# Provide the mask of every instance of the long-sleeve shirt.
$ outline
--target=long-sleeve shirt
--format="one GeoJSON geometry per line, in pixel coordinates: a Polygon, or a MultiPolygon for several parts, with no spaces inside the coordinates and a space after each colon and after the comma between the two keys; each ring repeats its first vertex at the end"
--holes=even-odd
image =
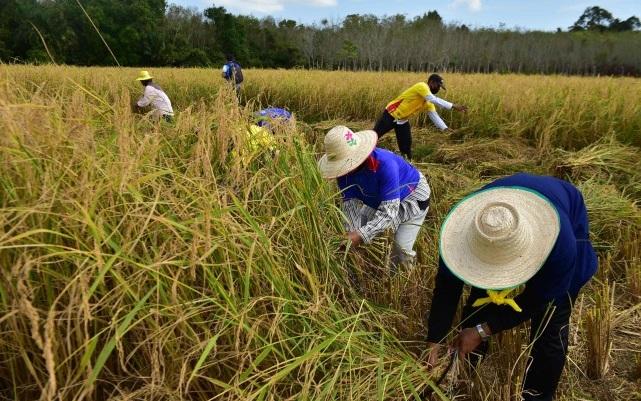
{"type": "MultiPolygon", "coordinates": [[[[557,210],[560,218],[560,231],[552,251],[539,271],[526,282],[524,290],[514,298],[523,311],[518,313],[508,306],[501,306],[501,313],[489,316],[487,323],[493,334],[516,326],[530,318],[532,314],[551,302],[561,302],[569,296],[576,296],[580,290],[594,274],[597,268],[597,259],[589,238],[589,229],[587,212],[581,193],[571,183],[555,178],[521,173],[496,180],[483,188],[518,186],[536,191],[547,198],[557,210]]],[[[428,324],[427,340],[431,342],[442,342],[450,330],[462,291],[464,283],[450,272],[440,257],[439,264],[428,324]]]]}
{"type": "Polygon", "coordinates": [[[343,192],[343,210],[347,219],[347,229],[351,231],[357,231],[365,243],[370,243],[376,235],[388,228],[396,229],[399,225],[421,213],[423,209],[419,203],[427,201],[430,196],[430,189],[424,176],[403,158],[385,149],[376,148],[368,158],[361,168],[337,179],[339,187],[343,192]]]}
{"type": "Polygon", "coordinates": [[[436,111],[435,105],[448,110],[452,108],[454,104],[432,94],[426,82],[419,82],[403,92],[396,98],[386,105],[386,109],[396,120],[400,124],[404,123],[411,116],[421,111],[427,111],[431,120],[439,130],[444,130],[448,128],[436,111]]]}
{"type": "Polygon", "coordinates": [[[138,107],[145,107],[151,105],[155,110],[159,110],[162,114],[169,115],[173,115],[173,109],[170,101],[168,97],[162,89],[156,85],[152,83],[145,86],[143,95],[137,102],[138,107]]]}

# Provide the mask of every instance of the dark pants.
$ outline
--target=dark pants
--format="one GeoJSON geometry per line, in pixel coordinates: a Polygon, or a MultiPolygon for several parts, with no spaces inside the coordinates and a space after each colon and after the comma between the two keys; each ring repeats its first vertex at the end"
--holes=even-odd
{"type": "Polygon", "coordinates": [[[378,138],[380,138],[392,129],[395,130],[397,142],[400,153],[408,159],[412,158],[411,145],[412,141],[411,134],[411,129],[409,121],[403,124],[399,124],[395,123],[394,118],[386,109],[375,124],[374,131],[378,134],[378,138]]]}
{"type": "MultiPolygon", "coordinates": [[[[568,299],[550,304],[543,305],[532,315],[530,341],[533,345],[530,355],[529,367],[526,372],[523,393],[524,401],[552,401],[565,364],[568,346],[569,322],[573,304],[577,296],[568,295],[568,299]]],[[[510,307],[490,304],[480,308],[475,308],[471,306],[476,299],[487,296],[484,290],[473,288],[464,308],[462,327],[474,327],[478,324],[487,321],[486,316],[499,313],[510,307]]],[[[488,343],[483,343],[475,350],[476,354],[484,355],[488,348],[488,343]]],[[[478,363],[479,358],[471,358],[472,365],[478,363]]]]}

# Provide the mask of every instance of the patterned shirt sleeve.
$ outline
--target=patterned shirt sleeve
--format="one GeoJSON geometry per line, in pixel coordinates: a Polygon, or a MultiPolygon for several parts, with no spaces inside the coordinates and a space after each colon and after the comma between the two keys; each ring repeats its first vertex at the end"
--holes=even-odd
{"type": "Polygon", "coordinates": [[[352,231],[356,231],[361,225],[361,221],[360,212],[362,205],[362,201],[353,198],[344,201],[342,205],[343,212],[345,216],[346,222],[346,229],[351,232],[352,231]]]}
{"type": "Polygon", "coordinates": [[[367,244],[371,243],[375,236],[386,229],[392,227],[398,223],[400,204],[400,199],[395,199],[381,202],[373,218],[368,221],[366,225],[361,227],[357,230],[363,240],[363,242],[367,244]]]}

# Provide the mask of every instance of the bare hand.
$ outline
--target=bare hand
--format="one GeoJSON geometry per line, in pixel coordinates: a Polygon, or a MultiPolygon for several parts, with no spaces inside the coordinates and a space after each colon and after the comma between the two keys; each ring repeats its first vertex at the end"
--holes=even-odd
{"type": "Polygon", "coordinates": [[[468,108],[467,106],[458,104],[454,104],[453,107],[456,111],[463,112],[467,112],[468,108]]]}
{"type": "Polygon", "coordinates": [[[346,234],[347,240],[351,241],[351,245],[352,247],[356,247],[360,244],[362,243],[362,239],[359,233],[355,231],[351,231],[346,234]]]}
{"type": "Polygon", "coordinates": [[[444,347],[440,344],[429,342],[426,350],[427,352],[426,363],[427,361],[427,367],[431,369],[432,368],[437,364],[439,357],[439,353],[444,347]]]}
{"type": "Polygon", "coordinates": [[[463,357],[469,353],[473,351],[481,344],[482,340],[479,334],[475,328],[466,328],[461,331],[453,341],[452,346],[458,350],[461,357],[463,357]]]}

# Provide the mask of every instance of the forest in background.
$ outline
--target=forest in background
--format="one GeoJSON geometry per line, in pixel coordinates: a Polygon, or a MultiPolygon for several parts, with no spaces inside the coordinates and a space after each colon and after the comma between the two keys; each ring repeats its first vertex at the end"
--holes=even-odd
{"type": "Polygon", "coordinates": [[[300,24],[295,21],[232,14],[223,7],[212,6],[201,11],[170,4],[163,0],[112,1],[105,0],[5,0],[0,5],[0,63],[51,63],[75,65],[170,66],[181,67],[204,66],[221,66],[227,54],[233,54],[244,67],[277,68],[315,68],[320,69],[479,72],[602,75],[641,75],[641,23],[637,17],[619,18],[599,6],[588,7],[572,26],[552,32],[499,28],[471,28],[463,24],[446,23],[434,9],[412,19],[403,15],[381,16],[352,14],[337,23],[323,20],[311,25],[300,24]]]}

